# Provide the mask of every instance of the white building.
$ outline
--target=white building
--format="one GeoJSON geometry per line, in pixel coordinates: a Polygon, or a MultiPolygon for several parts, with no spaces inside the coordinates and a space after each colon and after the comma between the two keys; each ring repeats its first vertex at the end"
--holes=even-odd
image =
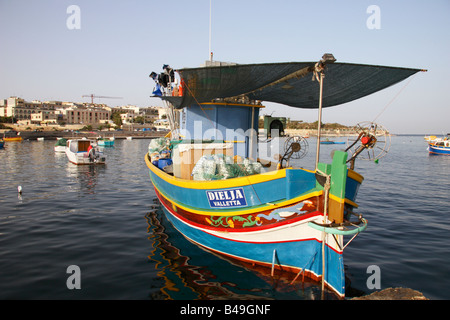
{"type": "Polygon", "coordinates": [[[134,112],[128,112],[126,113],[122,113],[120,114],[121,118],[123,124],[132,124],[135,117],[135,116],[134,112]]]}
{"type": "MultiPolygon", "coordinates": [[[[39,111],[31,114],[31,118],[29,123],[34,124],[57,124],[57,119],[58,121],[57,114],[53,111],[39,111]]],[[[24,120],[27,121],[28,123],[28,120],[24,120]]]]}

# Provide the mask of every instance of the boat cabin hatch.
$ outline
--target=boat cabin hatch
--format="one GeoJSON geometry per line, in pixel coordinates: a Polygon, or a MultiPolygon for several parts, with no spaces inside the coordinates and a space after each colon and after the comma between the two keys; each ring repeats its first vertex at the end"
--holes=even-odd
{"type": "Polygon", "coordinates": [[[71,141],[73,142],[71,143],[68,142],[69,148],[70,146],[70,151],[75,153],[80,152],[87,152],[89,147],[91,144],[90,140],[79,140],[75,141],[71,141]],[[72,143],[74,142],[76,142],[77,143],[72,143]]]}
{"type": "Polygon", "coordinates": [[[246,158],[257,159],[258,148],[257,140],[259,112],[263,106],[256,104],[216,103],[204,103],[183,108],[180,115],[180,137],[184,140],[207,141],[222,141],[226,144],[222,147],[227,150],[227,154],[231,153],[229,149],[231,144],[232,150],[232,155],[246,158]]]}

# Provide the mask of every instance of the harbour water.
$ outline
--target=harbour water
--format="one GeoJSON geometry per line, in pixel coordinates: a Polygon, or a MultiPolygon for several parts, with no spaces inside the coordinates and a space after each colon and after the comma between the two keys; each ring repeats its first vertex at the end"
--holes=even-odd
{"type": "MultiPolygon", "coordinates": [[[[155,204],[156,199],[144,160],[150,139],[135,140],[116,140],[114,148],[105,148],[108,163],[104,166],[76,166],[68,163],[65,154],[56,154],[53,149],[55,141],[24,141],[20,143],[8,143],[0,153],[0,299],[252,299],[303,300],[320,299],[320,285],[299,282],[290,287],[280,279],[272,279],[255,271],[231,263],[204,251],[182,237],[167,221],[155,204]],[[71,274],[66,268],[75,265],[80,269],[80,289],[68,289],[67,283],[71,274]],[[23,190],[21,196],[17,190],[19,184],[23,190]]],[[[450,210],[447,202],[450,192],[450,156],[429,156],[422,136],[393,136],[389,154],[378,162],[357,161],[356,170],[365,177],[358,195],[359,210],[369,222],[367,230],[358,236],[344,251],[344,261],[354,294],[370,293],[378,289],[368,287],[368,280],[373,272],[368,266],[377,266],[379,271],[380,289],[392,287],[405,287],[420,291],[429,299],[450,299],[450,241],[450,210]]],[[[307,168],[312,167],[315,155],[315,139],[309,138],[309,155],[296,163],[307,168]]],[[[328,162],[332,149],[342,149],[343,145],[321,145],[321,159],[328,162]]]]}

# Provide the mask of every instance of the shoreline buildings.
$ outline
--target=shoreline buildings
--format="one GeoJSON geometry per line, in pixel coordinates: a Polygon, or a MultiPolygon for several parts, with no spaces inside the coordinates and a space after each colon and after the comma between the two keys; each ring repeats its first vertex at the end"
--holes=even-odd
{"type": "Polygon", "coordinates": [[[42,102],[37,100],[27,101],[20,97],[12,96],[6,99],[0,99],[0,117],[13,117],[19,125],[62,125],[69,124],[90,125],[113,124],[111,117],[114,112],[120,112],[123,124],[132,124],[137,117],[142,117],[143,122],[149,124],[157,124],[157,122],[166,111],[161,107],[153,107],[141,108],[130,105],[112,108],[105,104],[85,103],[54,101],[46,101],[42,102]]]}

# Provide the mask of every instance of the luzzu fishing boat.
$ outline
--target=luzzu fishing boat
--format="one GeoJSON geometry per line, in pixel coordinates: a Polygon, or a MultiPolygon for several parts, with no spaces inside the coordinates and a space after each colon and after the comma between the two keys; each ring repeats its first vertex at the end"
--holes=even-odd
{"type": "Polygon", "coordinates": [[[326,287],[341,297],[345,297],[345,282],[343,251],[350,241],[367,227],[367,220],[352,211],[358,207],[356,196],[363,177],[354,170],[355,160],[360,153],[371,153],[378,140],[378,126],[372,122],[367,126],[359,126],[355,140],[346,150],[352,152],[335,151],[331,164],[319,162],[322,108],[343,104],[381,90],[407,78],[421,70],[342,63],[336,63],[332,55],[326,53],[319,62],[302,62],[242,65],[211,62],[200,68],[182,69],[175,71],[165,64],[164,72],[158,75],[154,72],[150,75],[157,83],[153,93],[167,104],[171,130],[170,138],[152,140],[145,159],[156,194],[168,219],[186,238],[207,250],[244,263],[268,267],[272,274],[278,270],[293,272],[293,282],[301,275],[322,282],[322,289],[326,287]],[[290,137],[275,162],[264,162],[258,156],[258,119],[262,101],[275,102],[298,108],[318,108],[319,112],[315,168],[309,169],[291,167],[290,160],[302,157],[307,148],[306,140],[301,137],[290,137]],[[351,238],[344,244],[344,236],[351,238]]]}
{"type": "Polygon", "coordinates": [[[430,154],[445,155],[450,155],[450,141],[446,138],[442,138],[444,139],[435,139],[431,141],[428,142],[428,150],[430,154]]]}

